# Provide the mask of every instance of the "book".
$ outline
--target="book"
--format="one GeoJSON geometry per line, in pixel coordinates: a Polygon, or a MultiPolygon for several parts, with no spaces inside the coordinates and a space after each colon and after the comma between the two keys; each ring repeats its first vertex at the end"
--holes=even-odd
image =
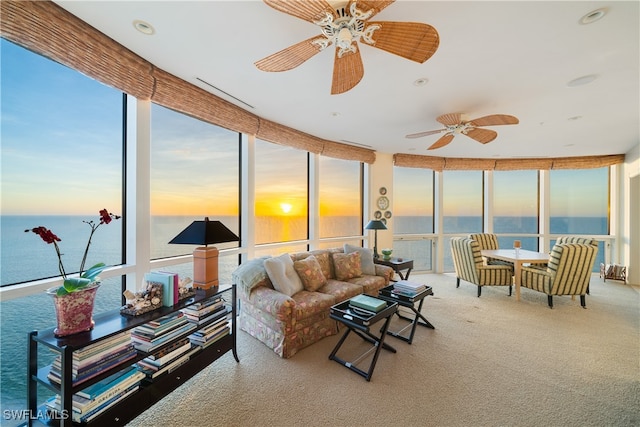
{"type": "Polygon", "coordinates": [[[148,283],[157,283],[162,285],[163,292],[163,296],[162,300],[163,306],[170,307],[174,306],[174,280],[173,275],[167,273],[159,272],[149,272],[144,274],[144,280],[148,283]]]}
{"type": "Polygon", "coordinates": [[[152,360],[156,360],[165,356],[178,348],[183,346],[185,343],[189,342],[188,338],[184,336],[184,338],[177,340],[163,348],[147,356],[146,359],[152,360]]]}
{"type": "Polygon", "coordinates": [[[138,370],[134,364],[123,370],[115,373],[77,392],[76,394],[87,399],[94,399],[109,389],[115,386],[119,383],[137,374],[138,370]]]}
{"type": "Polygon", "coordinates": [[[382,310],[387,307],[387,303],[384,301],[364,294],[360,294],[350,299],[349,302],[350,307],[358,308],[370,311],[376,313],[382,310]]]}
{"type": "MultiPolygon", "coordinates": [[[[142,372],[134,368],[134,369],[130,375],[125,375],[120,381],[115,383],[110,387],[106,389],[101,393],[92,398],[86,398],[76,393],[72,396],[72,408],[75,413],[82,414],[86,414],[101,406],[106,402],[119,395],[131,387],[139,384],[139,382],[146,376],[142,372]]],[[[56,395],[56,403],[60,405],[60,395],[56,395]]]]}
{"type": "Polygon", "coordinates": [[[189,350],[191,349],[191,343],[189,339],[185,337],[186,343],[184,340],[180,340],[180,342],[184,342],[183,345],[175,349],[171,352],[161,357],[156,358],[152,359],[146,358],[137,363],[142,363],[149,366],[161,367],[165,364],[170,362],[189,350]]]}
{"type": "Polygon", "coordinates": [[[399,291],[411,294],[410,296],[414,296],[426,289],[426,285],[418,283],[406,281],[407,280],[401,280],[394,283],[394,292],[399,291]]]}
{"type": "Polygon", "coordinates": [[[179,288],[179,275],[176,273],[164,271],[158,271],[161,273],[167,274],[173,277],[173,286],[172,290],[173,298],[173,304],[177,304],[178,303],[180,299],[179,288]]]}
{"type": "Polygon", "coordinates": [[[195,324],[187,322],[186,324],[166,334],[164,334],[154,339],[149,341],[145,340],[141,340],[133,335],[131,338],[134,345],[137,350],[147,353],[151,352],[181,335],[186,334],[191,331],[197,328],[195,324]]]}

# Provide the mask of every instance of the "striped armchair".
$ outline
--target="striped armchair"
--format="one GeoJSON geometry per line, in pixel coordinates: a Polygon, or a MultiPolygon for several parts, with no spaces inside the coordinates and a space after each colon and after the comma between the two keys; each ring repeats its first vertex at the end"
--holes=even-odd
{"type": "Polygon", "coordinates": [[[545,271],[539,268],[522,267],[521,286],[547,294],[549,307],[553,309],[553,295],[580,295],[581,307],[586,308],[586,297],[592,270],[598,250],[597,245],[574,243],[556,243],[551,251],[549,262],[545,271]]]}
{"type": "Polygon", "coordinates": [[[475,239],[460,237],[453,237],[450,242],[457,278],[456,287],[459,287],[461,279],[474,284],[478,287],[477,296],[481,296],[482,286],[509,286],[509,295],[512,295],[512,284],[513,268],[506,265],[484,265],[478,243],[475,239]]]}
{"type": "MultiPolygon", "coordinates": [[[[497,234],[487,233],[475,233],[470,235],[469,233],[468,238],[475,240],[478,244],[480,250],[495,250],[499,249],[497,234]]],[[[513,269],[513,263],[507,261],[484,257],[483,258],[487,265],[505,265],[509,266],[513,269]]]]}

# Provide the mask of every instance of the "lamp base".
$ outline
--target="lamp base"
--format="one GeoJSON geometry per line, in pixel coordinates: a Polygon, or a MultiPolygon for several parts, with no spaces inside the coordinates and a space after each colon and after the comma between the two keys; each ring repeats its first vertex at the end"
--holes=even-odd
{"type": "Polygon", "coordinates": [[[193,253],[193,259],[194,277],[193,284],[195,288],[202,289],[209,289],[219,285],[218,276],[218,258],[219,252],[217,248],[213,247],[197,247],[193,253]]]}

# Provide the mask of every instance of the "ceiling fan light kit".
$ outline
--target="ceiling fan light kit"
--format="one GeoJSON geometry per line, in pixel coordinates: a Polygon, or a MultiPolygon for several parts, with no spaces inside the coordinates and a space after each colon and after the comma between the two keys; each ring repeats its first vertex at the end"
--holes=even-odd
{"type": "Polygon", "coordinates": [[[422,64],[433,55],[439,46],[439,36],[435,28],[427,24],[420,23],[387,21],[381,22],[366,22],[372,17],[395,1],[346,1],[347,7],[335,7],[324,0],[306,1],[262,0],[268,5],[277,10],[319,26],[322,33],[321,37],[316,36],[293,45],[254,63],[259,70],[270,72],[286,71],[295,68],[331,45],[335,45],[334,65],[331,94],[340,94],[348,91],[357,85],[365,74],[358,42],[362,42],[371,46],[422,64]]]}

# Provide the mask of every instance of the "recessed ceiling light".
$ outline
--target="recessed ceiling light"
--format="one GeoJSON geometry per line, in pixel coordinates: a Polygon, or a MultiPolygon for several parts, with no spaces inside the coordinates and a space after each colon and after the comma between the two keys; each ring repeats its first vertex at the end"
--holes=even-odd
{"type": "Polygon", "coordinates": [[[590,83],[594,81],[598,78],[598,76],[594,74],[590,74],[592,75],[587,75],[576,78],[572,80],[567,83],[567,86],[571,87],[575,87],[585,85],[590,83]]]}
{"type": "Polygon", "coordinates": [[[578,120],[582,118],[582,116],[574,116],[567,119],[570,121],[574,121],[578,120]]]}
{"type": "Polygon", "coordinates": [[[580,24],[585,25],[593,23],[599,20],[605,16],[608,11],[608,8],[600,8],[588,13],[588,14],[584,15],[579,21],[580,24]]]}
{"type": "Polygon", "coordinates": [[[141,20],[134,20],[133,23],[134,28],[140,32],[146,35],[152,35],[156,32],[153,26],[146,22],[141,20]]]}
{"type": "Polygon", "coordinates": [[[333,112],[332,111],[331,116],[336,117],[337,117],[341,114],[338,112],[333,112]]]}
{"type": "Polygon", "coordinates": [[[412,83],[416,86],[423,86],[427,84],[429,80],[427,79],[429,78],[418,78],[412,83]]]}

